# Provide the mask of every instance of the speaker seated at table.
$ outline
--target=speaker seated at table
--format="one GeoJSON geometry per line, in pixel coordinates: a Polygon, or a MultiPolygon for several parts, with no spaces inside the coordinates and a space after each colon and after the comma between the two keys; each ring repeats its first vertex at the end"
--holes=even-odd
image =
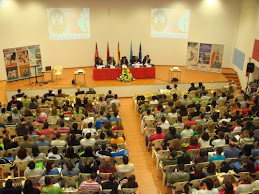
{"type": "Polygon", "coordinates": [[[128,61],[125,55],[124,58],[123,56],[120,62],[120,65],[124,65],[122,64],[128,65],[128,61]]]}
{"type": "Polygon", "coordinates": [[[137,57],[139,56],[132,56],[131,63],[132,64],[141,63],[141,60],[137,57]]]}
{"type": "Polygon", "coordinates": [[[103,66],[103,61],[100,57],[96,57],[95,62],[95,67],[99,66],[103,66]]]}
{"type": "Polygon", "coordinates": [[[143,64],[145,65],[146,64],[150,64],[151,62],[151,58],[150,60],[149,55],[146,55],[143,60],[143,64]]]}
{"type": "Polygon", "coordinates": [[[116,63],[114,59],[114,57],[109,57],[108,61],[107,62],[107,68],[115,67],[116,63]]]}

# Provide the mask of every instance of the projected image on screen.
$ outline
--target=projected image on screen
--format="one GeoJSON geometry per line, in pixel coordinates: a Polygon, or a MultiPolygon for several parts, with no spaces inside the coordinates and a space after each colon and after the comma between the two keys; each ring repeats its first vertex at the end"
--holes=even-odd
{"type": "Polygon", "coordinates": [[[156,9],[151,9],[151,37],[156,38],[169,38],[186,39],[188,38],[189,22],[190,10],[180,10],[164,8],[154,8],[156,9]]]}
{"type": "Polygon", "coordinates": [[[89,8],[48,8],[47,10],[48,20],[49,36],[51,40],[63,40],[82,39],[89,39],[90,37],[90,19],[89,8]]]}

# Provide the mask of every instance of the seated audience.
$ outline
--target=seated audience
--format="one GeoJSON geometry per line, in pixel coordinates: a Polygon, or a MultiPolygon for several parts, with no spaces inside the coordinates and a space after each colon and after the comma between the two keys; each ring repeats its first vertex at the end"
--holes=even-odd
{"type": "Polygon", "coordinates": [[[67,141],[59,139],[61,138],[61,135],[58,131],[56,135],[56,140],[52,140],[51,143],[52,148],[54,146],[66,146],[67,145],[67,141]]]}
{"type": "Polygon", "coordinates": [[[42,176],[44,172],[44,171],[39,168],[37,168],[36,169],[35,164],[32,160],[28,165],[28,169],[27,167],[25,171],[24,170],[24,175],[25,177],[32,176],[42,176]]]}
{"type": "Polygon", "coordinates": [[[224,160],[225,160],[225,156],[223,154],[222,156],[222,151],[223,151],[221,147],[217,147],[216,150],[216,154],[210,157],[209,158],[208,160],[209,162],[221,160],[219,161],[224,160]]]}
{"type": "Polygon", "coordinates": [[[45,177],[45,187],[42,188],[41,193],[44,194],[59,194],[63,193],[63,189],[58,186],[54,186],[52,183],[52,181],[50,177],[45,177]]]}
{"type": "Polygon", "coordinates": [[[172,175],[169,180],[170,183],[173,184],[177,182],[181,182],[188,181],[190,180],[190,176],[189,173],[185,172],[184,171],[184,163],[179,163],[178,166],[177,171],[175,171],[172,175]]]}

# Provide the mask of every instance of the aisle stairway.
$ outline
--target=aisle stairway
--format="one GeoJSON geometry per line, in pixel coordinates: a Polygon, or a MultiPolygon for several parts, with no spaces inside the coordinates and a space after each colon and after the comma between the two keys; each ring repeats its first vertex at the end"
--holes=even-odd
{"type": "Polygon", "coordinates": [[[143,194],[149,193],[152,194],[162,194],[166,193],[168,194],[172,192],[169,188],[165,193],[165,188],[162,183],[162,172],[156,171],[156,167],[154,163],[151,158],[151,152],[146,152],[144,137],[140,129],[140,120],[139,116],[135,110],[134,107],[132,98],[120,98],[121,105],[119,114],[121,118],[122,118],[127,145],[127,149],[130,151],[129,156],[130,162],[134,163],[135,167],[134,173],[136,177],[136,181],[138,182],[139,186],[139,191],[143,194]]]}
{"type": "Polygon", "coordinates": [[[222,73],[228,80],[230,83],[233,79],[234,80],[237,86],[237,90],[240,90],[241,89],[241,85],[239,79],[239,78],[236,71],[230,68],[223,68],[222,71],[222,73]]]}

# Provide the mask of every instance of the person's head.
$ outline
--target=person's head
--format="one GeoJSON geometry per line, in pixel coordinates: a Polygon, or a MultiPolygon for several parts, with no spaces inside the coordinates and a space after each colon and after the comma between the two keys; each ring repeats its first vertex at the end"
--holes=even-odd
{"type": "Polygon", "coordinates": [[[3,114],[6,112],[6,108],[2,108],[1,110],[1,114],[2,112],[3,114]]]}
{"type": "Polygon", "coordinates": [[[208,141],[209,139],[210,138],[208,133],[206,132],[203,133],[201,138],[203,139],[201,140],[208,141]]]}
{"type": "Polygon", "coordinates": [[[89,123],[88,124],[88,128],[92,128],[93,127],[93,123],[91,122],[89,123]]]}
{"type": "Polygon", "coordinates": [[[172,95],[173,99],[173,100],[177,100],[178,97],[176,93],[175,93],[172,95]]]}
{"type": "Polygon", "coordinates": [[[235,142],[231,141],[231,143],[230,141],[228,145],[230,149],[234,149],[236,147],[235,142]]]}
{"type": "Polygon", "coordinates": [[[100,137],[99,138],[103,140],[104,138],[105,140],[105,135],[102,131],[100,134],[100,137]]]}
{"type": "Polygon", "coordinates": [[[192,120],[192,116],[190,115],[188,115],[188,120],[191,121],[192,120]]]}
{"type": "Polygon", "coordinates": [[[5,182],[5,187],[7,190],[11,190],[13,187],[13,181],[9,179],[5,182]]]}
{"type": "Polygon", "coordinates": [[[29,139],[29,137],[26,133],[23,137],[24,141],[28,141],[29,139]]]}
{"type": "Polygon", "coordinates": [[[224,132],[220,131],[218,134],[218,136],[220,139],[224,139],[224,135],[225,137],[224,132]]]}
{"type": "Polygon", "coordinates": [[[27,179],[24,184],[23,193],[30,193],[33,189],[33,185],[31,180],[27,179]]]}
{"type": "MultiPolygon", "coordinates": [[[[32,155],[33,157],[37,157],[38,156],[40,152],[38,146],[36,145],[35,144],[32,148],[32,155]]],[[[44,138],[45,138],[45,137],[44,136],[44,138]]]]}
{"type": "Polygon", "coordinates": [[[161,134],[162,132],[162,131],[161,127],[156,126],[158,127],[156,127],[156,132],[157,134],[161,134]]]}
{"type": "Polygon", "coordinates": [[[58,148],[56,146],[52,148],[53,155],[54,154],[58,154],[58,148]]]}
{"type": "Polygon", "coordinates": [[[170,153],[170,157],[174,159],[177,157],[177,151],[176,150],[172,150],[170,153]]]}
{"type": "Polygon", "coordinates": [[[52,184],[52,181],[50,177],[45,177],[45,185],[48,186],[52,184]]]}
{"type": "Polygon", "coordinates": [[[189,123],[185,125],[187,126],[185,127],[187,130],[191,129],[191,125],[189,123]]]}
{"type": "Polygon", "coordinates": [[[210,162],[207,168],[207,172],[211,175],[214,175],[216,172],[216,165],[212,162],[210,162]]]}
{"type": "Polygon", "coordinates": [[[20,148],[20,149],[17,154],[18,158],[22,160],[26,158],[27,156],[27,150],[24,148],[20,148]]]}
{"type": "Polygon", "coordinates": [[[233,187],[232,183],[231,182],[227,182],[222,185],[224,190],[224,193],[229,194],[234,194],[233,187]]]}
{"type": "Polygon", "coordinates": [[[59,123],[60,127],[64,127],[65,125],[64,121],[61,120],[59,123]]]}
{"type": "Polygon", "coordinates": [[[203,113],[201,113],[200,116],[201,119],[204,119],[205,118],[205,114],[203,113]]]}
{"type": "Polygon", "coordinates": [[[46,173],[49,174],[49,173],[55,166],[54,161],[52,160],[48,160],[46,163],[46,173]]]}
{"type": "Polygon", "coordinates": [[[206,112],[210,112],[211,109],[210,106],[207,105],[206,108],[206,112]]]}
{"type": "Polygon", "coordinates": [[[40,137],[40,141],[44,142],[45,140],[45,135],[41,135],[40,137]]]}
{"type": "Polygon", "coordinates": [[[190,139],[190,145],[197,146],[198,144],[198,139],[194,136],[193,135],[190,139]]]}
{"type": "Polygon", "coordinates": [[[14,108],[12,112],[15,114],[18,114],[18,109],[16,108],[14,108]]]}
{"type": "Polygon", "coordinates": [[[167,84],[166,89],[170,90],[171,89],[169,84],[168,86],[167,84]]]}
{"type": "Polygon", "coordinates": [[[124,155],[123,158],[123,164],[125,164],[125,165],[129,163],[129,159],[127,155],[124,155]]]}
{"type": "Polygon", "coordinates": [[[128,183],[127,183],[129,188],[135,188],[133,186],[135,182],[135,175],[130,175],[130,177],[128,179],[128,183]],[[131,187],[129,186],[132,185],[131,187]]]}
{"type": "Polygon", "coordinates": [[[151,114],[151,110],[149,108],[147,111],[147,115],[150,115],[151,114]]]}
{"type": "Polygon", "coordinates": [[[45,122],[43,128],[44,129],[48,129],[49,127],[49,123],[47,122],[45,122]]]}
{"type": "Polygon", "coordinates": [[[35,168],[35,164],[32,160],[31,163],[30,161],[28,165],[29,169],[33,170],[35,168]]]}
{"type": "Polygon", "coordinates": [[[107,147],[105,143],[101,144],[101,150],[105,151],[107,147]]]}
{"type": "Polygon", "coordinates": [[[58,131],[58,133],[56,133],[56,139],[58,139],[62,136],[61,135],[58,131]]]}
{"type": "Polygon", "coordinates": [[[180,150],[181,148],[181,143],[179,139],[173,139],[171,144],[171,148],[174,150],[180,150]]]}
{"type": "Polygon", "coordinates": [[[212,190],[214,186],[214,183],[212,179],[210,178],[206,178],[203,182],[205,185],[207,189],[208,190],[212,190]]]}
{"type": "Polygon", "coordinates": [[[47,99],[42,99],[42,104],[45,104],[46,100],[47,99]]]}
{"type": "Polygon", "coordinates": [[[104,159],[104,163],[107,167],[108,166],[111,164],[111,159],[108,155],[108,157],[105,157],[104,159]]]}
{"type": "Polygon", "coordinates": [[[17,89],[17,93],[21,94],[19,93],[21,93],[21,89],[17,89]]]}
{"type": "Polygon", "coordinates": [[[73,156],[73,155],[75,152],[73,147],[71,146],[70,145],[67,149],[67,155],[72,156],[73,156]]]}
{"type": "Polygon", "coordinates": [[[115,111],[114,113],[114,117],[117,117],[118,115],[118,111],[115,111]]]}
{"type": "Polygon", "coordinates": [[[178,171],[184,171],[184,163],[179,163],[178,166],[178,171]]]}
{"type": "Polygon", "coordinates": [[[174,84],[174,89],[177,89],[177,84],[174,84]]]}
{"type": "Polygon", "coordinates": [[[108,94],[111,95],[112,93],[112,91],[110,90],[108,90],[108,94]]]}
{"type": "Polygon", "coordinates": [[[217,122],[218,120],[218,116],[217,112],[213,112],[212,116],[211,117],[211,118],[213,122],[217,122]]]}
{"type": "Polygon", "coordinates": [[[199,154],[201,158],[202,156],[202,158],[208,156],[208,151],[203,149],[202,149],[199,154]]]}
{"type": "Polygon", "coordinates": [[[86,139],[90,139],[91,137],[91,133],[87,133],[86,135],[86,139]]]}
{"type": "Polygon", "coordinates": [[[221,147],[217,147],[216,149],[216,153],[217,155],[221,155],[221,154],[223,150],[221,147]]]}
{"type": "Polygon", "coordinates": [[[165,122],[166,118],[164,117],[162,117],[161,120],[163,123],[165,122]]]}
{"type": "Polygon", "coordinates": [[[72,124],[72,128],[75,130],[79,129],[78,128],[78,122],[77,124],[76,122],[72,124]]]}
{"type": "Polygon", "coordinates": [[[195,175],[200,176],[204,175],[203,174],[203,171],[201,170],[203,170],[201,166],[200,165],[196,165],[195,168],[195,175]]]}
{"type": "Polygon", "coordinates": [[[195,85],[192,81],[191,86],[192,87],[196,86],[195,85]]]}
{"type": "Polygon", "coordinates": [[[118,145],[116,144],[112,144],[111,146],[114,151],[116,151],[118,149],[118,145]]]}
{"type": "Polygon", "coordinates": [[[8,122],[11,122],[12,120],[12,116],[8,116],[7,119],[8,122]]]}
{"type": "Polygon", "coordinates": [[[176,133],[176,129],[173,127],[169,127],[169,131],[171,135],[172,133],[173,137],[176,133]]]}

